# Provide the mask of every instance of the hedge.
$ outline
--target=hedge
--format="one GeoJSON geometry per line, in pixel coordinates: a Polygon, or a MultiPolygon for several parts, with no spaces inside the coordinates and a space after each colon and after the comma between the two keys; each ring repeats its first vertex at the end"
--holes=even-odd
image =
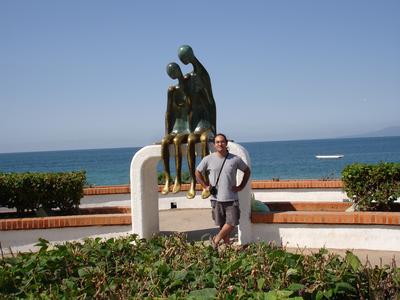
{"type": "Polygon", "coordinates": [[[393,202],[400,197],[400,163],[394,163],[382,162],[378,164],[367,164],[357,163],[346,166],[342,172],[342,180],[344,184],[344,189],[350,199],[351,198],[355,204],[355,209],[365,211],[391,211],[393,202]]]}
{"type": "Polygon", "coordinates": [[[189,242],[182,234],[169,237],[157,236],[147,240],[132,235],[117,239],[87,239],[81,243],[63,243],[49,248],[50,244],[43,239],[36,245],[40,247],[39,252],[20,254],[16,256],[0,259],[0,299],[7,299],[228,299],[393,299],[397,299],[400,292],[400,269],[393,264],[389,266],[372,267],[371,264],[362,264],[358,257],[349,251],[342,257],[322,249],[313,254],[290,253],[279,247],[261,242],[242,246],[229,246],[217,252],[210,246],[202,242],[189,242]]]}
{"type": "Polygon", "coordinates": [[[59,209],[66,212],[71,211],[79,207],[80,200],[83,196],[83,188],[86,182],[86,175],[85,171],[77,171],[79,172],[47,173],[0,173],[0,207],[16,208],[19,213],[34,211],[41,208],[47,211],[54,209],[59,209]]]}

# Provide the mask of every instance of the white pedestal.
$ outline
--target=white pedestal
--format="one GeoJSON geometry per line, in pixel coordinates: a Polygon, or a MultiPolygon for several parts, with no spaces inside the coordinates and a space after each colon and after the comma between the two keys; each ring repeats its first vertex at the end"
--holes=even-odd
{"type": "MultiPolygon", "coordinates": [[[[159,232],[159,215],[158,198],[157,165],[161,158],[161,145],[151,145],[140,149],[134,156],[131,163],[130,171],[131,193],[132,223],[132,232],[139,235],[140,238],[150,238],[155,234],[159,232]]],[[[244,189],[239,194],[239,200],[241,212],[241,216],[239,230],[239,243],[246,243],[252,241],[252,226],[250,218],[251,210],[251,199],[250,195],[251,191],[250,178],[248,183],[244,189]]],[[[229,141],[228,145],[230,153],[240,156],[251,168],[250,158],[247,151],[240,145],[229,141]]],[[[239,170],[237,181],[240,183],[244,174],[239,170]]],[[[182,145],[182,155],[186,155],[186,151],[187,145],[182,145]]],[[[201,153],[200,148],[201,144],[196,144],[197,153],[201,153]]],[[[170,148],[171,158],[174,154],[173,147],[170,148]]],[[[211,152],[214,149],[213,144],[209,144],[211,152]]]]}

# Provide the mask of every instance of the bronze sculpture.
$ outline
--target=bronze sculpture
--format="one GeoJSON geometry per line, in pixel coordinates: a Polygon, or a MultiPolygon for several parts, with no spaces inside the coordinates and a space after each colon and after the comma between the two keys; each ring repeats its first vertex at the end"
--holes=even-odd
{"type": "MultiPolygon", "coordinates": [[[[208,142],[216,133],[216,107],[212,92],[210,76],[205,68],[195,56],[191,47],[187,45],[182,45],[178,51],[178,55],[182,63],[187,64],[192,64],[194,70],[183,77],[179,67],[176,63],[172,63],[167,66],[167,71],[171,78],[179,80],[179,84],[170,88],[168,92],[168,105],[166,115],[166,135],[162,141],[162,156],[164,164],[165,185],[162,191],[163,194],[168,193],[170,181],[168,145],[174,142],[175,148],[176,176],[173,192],[175,193],[180,190],[181,180],[181,144],[187,142],[187,155],[188,167],[191,179],[190,187],[186,197],[190,199],[194,198],[196,181],[195,174],[195,159],[196,161],[195,144],[201,141],[202,157],[209,155],[208,142]],[[169,105],[178,102],[182,105],[169,105]],[[176,126],[173,124],[181,124],[176,126]]],[[[203,190],[202,194],[202,198],[207,198],[209,194],[208,190],[203,190]]]]}
{"type": "Polygon", "coordinates": [[[176,63],[171,63],[167,65],[167,74],[173,79],[178,79],[178,85],[170,86],[168,90],[168,95],[167,110],[165,116],[165,137],[162,139],[161,146],[162,157],[164,165],[164,171],[165,185],[162,190],[162,194],[167,194],[169,191],[169,187],[171,180],[169,161],[169,144],[173,143],[175,148],[175,154],[176,176],[173,189],[173,193],[176,193],[180,191],[181,183],[181,171],[182,163],[181,144],[187,141],[190,131],[189,120],[190,106],[189,99],[185,92],[185,81],[180,68],[176,63]]]}
{"type": "MultiPolygon", "coordinates": [[[[202,151],[201,156],[203,157],[209,154],[208,144],[209,138],[213,137],[216,133],[216,107],[212,92],[210,76],[205,68],[195,56],[191,47],[187,45],[182,45],[178,51],[178,55],[182,63],[186,65],[190,63],[193,67],[193,71],[184,77],[188,79],[189,94],[191,98],[191,112],[189,120],[190,126],[190,133],[188,139],[188,146],[187,157],[189,170],[191,178],[190,188],[188,194],[188,198],[193,198],[195,195],[195,186],[196,182],[195,175],[195,144],[200,141],[202,146],[202,151]]],[[[202,198],[206,198],[210,195],[208,190],[203,190],[202,194],[202,198]]]]}

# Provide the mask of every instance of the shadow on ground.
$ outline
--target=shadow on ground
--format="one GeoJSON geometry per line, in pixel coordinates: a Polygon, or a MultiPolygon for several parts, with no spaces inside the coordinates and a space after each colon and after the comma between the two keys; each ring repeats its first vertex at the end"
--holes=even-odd
{"type": "MultiPolygon", "coordinates": [[[[215,228],[209,228],[205,229],[179,232],[185,234],[187,237],[188,241],[208,241],[210,237],[215,235],[218,233],[219,229],[214,227],[215,228]]],[[[176,233],[178,232],[172,231],[161,231],[160,234],[165,235],[171,235],[176,233]]],[[[238,233],[237,228],[237,226],[231,235],[231,239],[232,238],[236,239],[238,233]]]]}

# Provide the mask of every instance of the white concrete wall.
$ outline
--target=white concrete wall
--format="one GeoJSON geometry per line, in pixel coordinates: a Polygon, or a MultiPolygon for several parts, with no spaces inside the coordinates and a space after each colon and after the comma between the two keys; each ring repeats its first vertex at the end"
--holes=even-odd
{"type": "MultiPolygon", "coordinates": [[[[328,188],[326,189],[257,189],[250,191],[255,194],[255,199],[262,201],[287,201],[291,202],[300,201],[335,201],[339,202],[348,201],[348,198],[342,189],[336,189],[328,188]]],[[[171,203],[176,203],[178,208],[209,208],[210,206],[209,199],[201,199],[201,191],[197,191],[196,197],[193,199],[186,199],[186,191],[175,194],[170,193],[166,195],[158,194],[158,205],[160,210],[169,209],[171,208],[171,203]]],[[[85,196],[81,201],[80,207],[119,206],[131,206],[131,194],[111,194],[109,195],[95,195],[85,196]]]]}
{"type": "MultiPolygon", "coordinates": [[[[156,171],[156,167],[161,158],[161,145],[151,145],[140,149],[134,156],[131,163],[130,171],[131,193],[132,221],[132,233],[136,233],[143,238],[151,238],[152,235],[159,232],[159,198],[156,171]]],[[[247,232],[251,233],[250,210],[250,179],[245,188],[239,192],[239,200],[242,217],[239,229],[239,241],[245,243],[248,235],[247,232]]],[[[240,145],[229,141],[228,145],[230,153],[240,156],[251,168],[250,158],[247,151],[240,145]]],[[[194,199],[186,201],[182,200],[186,203],[195,202],[197,207],[209,207],[209,200],[199,200],[199,195],[194,199]]],[[[240,170],[237,176],[237,181],[241,182],[243,174],[240,170]]],[[[201,144],[196,144],[196,153],[201,153],[201,144]]],[[[182,155],[186,155],[187,145],[182,145],[182,155]]],[[[213,144],[209,143],[211,153],[213,150],[213,144]]],[[[170,147],[171,156],[173,157],[174,153],[170,147]]],[[[171,201],[165,205],[170,208],[171,201]]],[[[176,201],[179,206],[181,201],[176,201]]]]}
{"type": "Polygon", "coordinates": [[[335,189],[321,189],[311,188],[309,189],[257,189],[253,190],[256,199],[264,202],[279,201],[287,201],[291,202],[302,201],[336,201],[338,202],[349,201],[349,200],[345,192],[341,188],[335,189]]]}
{"type": "Polygon", "coordinates": [[[337,249],[360,249],[375,250],[396,251],[400,250],[400,226],[374,225],[332,225],[310,224],[253,224],[252,241],[274,241],[277,245],[281,245],[293,248],[319,248],[323,247],[337,249]]]}

